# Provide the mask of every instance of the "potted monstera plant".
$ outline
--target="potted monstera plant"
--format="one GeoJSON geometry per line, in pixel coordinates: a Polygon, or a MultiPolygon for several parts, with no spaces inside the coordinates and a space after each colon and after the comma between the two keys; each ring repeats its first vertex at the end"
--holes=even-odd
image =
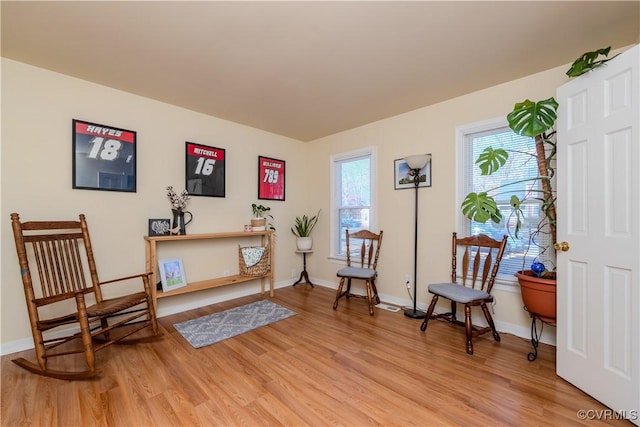
{"type": "MultiPolygon", "coordinates": [[[[555,131],[554,127],[557,116],[558,102],[552,97],[541,101],[535,102],[528,100],[515,104],[514,109],[507,116],[509,127],[519,135],[535,138],[535,159],[539,175],[531,178],[504,183],[485,192],[469,193],[462,202],[461,208],[464,215],[473,221],[485,223],[491,220],[497,224],[507,220],[507,228],[512,238],[519,239],[526,215],[522,208],[529,197],[539,200],[543,214],[542,219],[530,234],[529,240],[525,254],[535,245],[539,247],[539,253],[547,255],[548,262],[553,265],[546,266],[536,258],[529,268],[523,264],[523,268],[515,274],[521,286],[523,302],[528,311],[537,315],[543,320],[555,321],[556,307],[555,250],[559,248],[556,239],[556,198],[553,183],[556,150],[555,131]],[[524,181],[537,181],[540,185],[533,186],[523,194],[511,194],[509,198],[511,211],[505,220],[495,199],[515,184],[524,181]],[[538,239],[544,234],[548,234],[549,239],[538,239]],[[544,240],[549,244],[540,243],[544,240]]],[[[490,175],[505,165],[509,156],[509,149],[488,147],[481,152],[476,161],[482,175],[490,175]]],[[[577,77],[607,62],[612,58],[599,60],[600,55],[608,56],[610,47],[586,53],[576,59],[566,74],[570,77],[577,77]]]]}
{"type": "Polygon", "coordinates": [[[320,214],[320,210],[316,215],[312,216],[305,215],[296,217],[294,226],[291,227],[291,231],[296,237],[296,246],[299,251],[306,251],[311,250],[313,241],[312,242],[311,232],[317,223],[320,214]]]}

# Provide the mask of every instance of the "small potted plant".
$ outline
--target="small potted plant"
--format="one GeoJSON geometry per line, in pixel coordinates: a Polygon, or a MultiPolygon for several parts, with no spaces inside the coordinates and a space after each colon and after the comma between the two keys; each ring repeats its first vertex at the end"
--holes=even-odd
{"type": "Polygon", "coordinates": [[[251,220],[252,230],[254,231],[275,230],[275,228],[271,222],[273,220],[273,216],[268,213],[271,208],[261,205],[254,203],[252,205],[252,211],[254,216],[251,220]]]}
{"type": "MultiPolygon", "coordinates": [[[[528,270],[523,262],[523,268],[515,274],[521,286],[523,302],[527,310],[538,315],[544,320],[555,321],[556,311],[556,284],[555,271],[556,225],[555,192],[552,187],[556,150],[554,125],[557,117],[556,112],[558,105],[554,97],[537,102],[528,100],[515,104],[513,111],[507,115],[509,126],[516,134],[534,138],[536,151],[534,155],[537,165],[539,175],[528,180],[541,182],[539,190],[532,188],[523,195],[514,194],[510,196],[511,213],[507,219],[507,227],[512,237],[518,239],[526,216],[521,207],[529,197],[540,200],[544,217],[531,233],[524,258],[533,245],[537,245],[540,249],[539,253],[547,255],[547,261],[554,266],[549,268],[536,258],[528,270]],[[549,234],[548,245],[541,244],[539,239],[545,233],[549,234]]],[[[508,182],[484,192],[468,194],[462,203],[462,212],[468,218],[476,222],[485,223],[490,220],[498,224],[504,219],[495,198],[503,191],[516,182],[508,182]]],[[[509,156],[508,149],[488,147],[478,157],[476,163],[481,170],[482,175],[489,175],[495,172],[506,163],[509,156]]],[[[566,74],[570,77],[577,77],[603,64],[611,59],[597,60],[600,55],[608,56],[610,47],[584,54],[576,60],[566,74]]]]}
{"type": "Polygon", "coordinates": [[[317,223],[320,213],[320,209],[317,214],[311,217],[306,215],[296,217],[294,226],[291,227],[291,231],[296,237],[296,246],[299,251],[309,251],[312,247],[312,237],[310,236],[311,232],[317,223]]]}

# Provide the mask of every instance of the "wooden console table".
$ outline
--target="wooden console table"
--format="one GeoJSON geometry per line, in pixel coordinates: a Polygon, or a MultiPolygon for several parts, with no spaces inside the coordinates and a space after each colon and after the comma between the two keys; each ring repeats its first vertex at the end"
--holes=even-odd
{"type": "Polygon", "coordinates": [[[154,236],[146,236],[145,241],[146,263],[146,271],[152,272],[151,281],[151,286],[153,302],[157,309],[157,299],[218,287],[260,279],[261,281],[261,291],[264,295],[265,289],[265,280],[269,278],[269,296],[274,297],[274,261],[273,257],[274,231],[241,232],[232,232],[184,235],[154,236]],[[164,242],[189,241],[197,240],[234,239],[241,239],[260,236],[262,246],[268,245],[269,250],[270,270],[263,275],[257,276],[235,275],[222,277],[218,277],[200,281],[188,283],[187,286],[176,289],[169,292],[164,292],[156,290],[156,285],[158,281],[158,273],[157,244],[164,242]]]}

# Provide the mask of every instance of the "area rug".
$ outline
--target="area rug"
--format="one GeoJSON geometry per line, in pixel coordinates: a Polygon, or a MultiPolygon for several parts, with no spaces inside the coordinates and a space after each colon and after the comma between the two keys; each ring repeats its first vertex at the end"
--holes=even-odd
{"type": "Polygon", "coordinates": [[[295,315],[295,312],[268,300],[262,300],[246,305],[183,322],[174,324],[175,329],[195,348],[201,348],[241,334],[295,315]]]}

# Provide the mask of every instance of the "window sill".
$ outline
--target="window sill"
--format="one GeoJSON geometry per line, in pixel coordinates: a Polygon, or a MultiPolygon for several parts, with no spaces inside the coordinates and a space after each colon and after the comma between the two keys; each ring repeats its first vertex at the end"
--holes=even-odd
{"type": "Polygon", "coordinates": [[[346,265],[347,261],[346,262],[346,257],[330,256],[328,258],[330,262],[337,264],[342,264],[346,265]]]}
{"type": "Polygon", "coordinates": [[[496,279],[493,289],[506,292],[516,293],[520,293],[520,291],[517,279],[514,278],[513,280],[507,279],[496,279]]]}

